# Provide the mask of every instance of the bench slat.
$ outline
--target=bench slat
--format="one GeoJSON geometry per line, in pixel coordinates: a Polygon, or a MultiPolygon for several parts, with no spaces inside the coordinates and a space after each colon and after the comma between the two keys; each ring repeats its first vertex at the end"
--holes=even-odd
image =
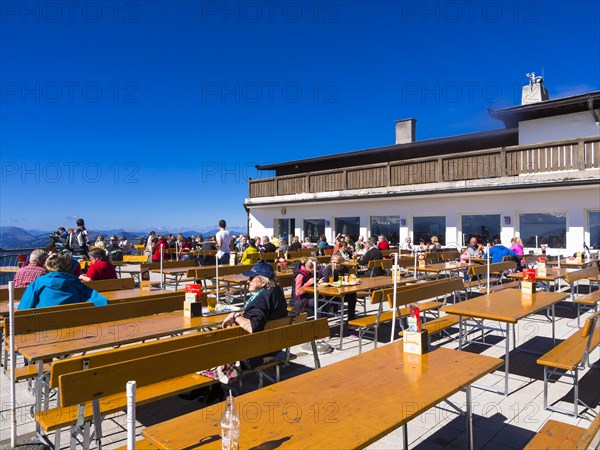
{"type": "Polygon", "coordinates": [[[572,450],[582,437],[586,430],[578,427],[553,420],[548,420],[542,428],[525,447],[525,450],[553,449],[562,450],[572,450]]]}
{"type": "Polygon", "coordinates": [[[59,377],[60,397],[61,407],[100,398],[121,392],[127,381],[132,378],[132,369],[134,366],[136,384],[140,387],[156,383],[161,380],[175,378],[188,373],[206,369],[239,360],[254,357],[284,348],[322,338],[329,337],[330,332],[327,320],[323,318],[252,334],[240,337],[155,355],[100,367],[91,370],[65,374],[59,377]]]}
{"type": "MultiPolygon", "coordinates": [[[[156,401],[198,388],[212,384],[218,381],[195,373],[142,387],[136,389],[136,405],[140,406],[144,404],[156,401]]],[[[78,410],[77,405],[51,409],[36,413],[36,419],[45,431],[49,432],[69,426],[76,423],[78,410]]],[[[102,398],[99,402],[101,414],[105,415],[117,412],[126,409],[127,405],[127,401],[126,394],[123,392],[102,398]]],[[[93,415],[92,403],[88,401],[85,406],[85,419],[90,421],[93,415]]]]}

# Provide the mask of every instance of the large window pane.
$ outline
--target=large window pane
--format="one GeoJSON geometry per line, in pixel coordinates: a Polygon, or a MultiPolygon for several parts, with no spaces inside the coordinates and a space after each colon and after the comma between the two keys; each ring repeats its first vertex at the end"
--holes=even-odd
{"type": "Polygon", "coordinates": [[[588,216],[589,222],[590,242],[589,244],[591,248],[598,249],[600,248],[600,211],[589,211],[588,216]]]}
{"type": "Polygon", "coordinates": [[[360,233],[360,221],[359,217],[341,217],[339,218],[335,218],[335,237],[339,234],[349,235],[352,240],[355,241],[357,240],[360,233]]]}
{"type": "Polygon", "coordinates": [[[370,219],[370,236],[376,236],[383,234],[390,243],[397,244],[399,239],[400,216],[372,216],[370,219]]]}
{"type": "Polygon", "coordinates": [[[310,237],[311,241],[315,243],[319,240],[320,236],[325,234],[325,219],[304,219],[304,225],[303,229],[304,233],[304,238],[310,237]]]}
{"type": "Polygon", "coordinates": [[[520,236],[525,247],[536,247],[536,235],[537,237],[537,246],[544,244],[551,248],[566,248],[566,213],[524,213],[520,215],[520,236]]]}
{"type": "Polygon", "coordinates": [[[274,230],[274,235],[280,238],[286,237],[293,236],[295,232],[295,219],[275,219],[274,230]]]}
{"type": "Polygon", "coordinates": [[[484,244],[490,242],[494,239],[500,237],[500,214],[496,215],[462,215],[463,246],[469,243],[470,238],[474,236],[478,238],[478,240],[484,244]]]}
{"type": "Polygon", "coordinates": [[[413,217],[413,224],[414,242],[417,244],[421,242],[430,243],[432,236],[437,236],[440,244],[445,246],[446,220],[446,216],[430,216],[428,217],[413,217]]]}

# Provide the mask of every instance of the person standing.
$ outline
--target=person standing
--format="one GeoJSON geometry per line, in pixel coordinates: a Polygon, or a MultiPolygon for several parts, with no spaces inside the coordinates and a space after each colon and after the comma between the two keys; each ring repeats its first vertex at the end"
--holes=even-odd
{"type": "Polygon", "coordinates": [[[88,235],[83,218],[79,218],[76,222],[77,228],[73,232],[69,234],[68,242],[67,242],[69,250],[72,252],[75,258],[88,258],[88,235]]]}
{"type": "Polygon", "coordinates": [[[231,242],[232,238],[230,233],[226,229],[226,221],[222,219],[219,222],[219,226],[220,230],[216,233],[217,252],[216,257],[217,263],[221,265],[225,264],[229,264],[230,256],[230,250],[231,242]]]}

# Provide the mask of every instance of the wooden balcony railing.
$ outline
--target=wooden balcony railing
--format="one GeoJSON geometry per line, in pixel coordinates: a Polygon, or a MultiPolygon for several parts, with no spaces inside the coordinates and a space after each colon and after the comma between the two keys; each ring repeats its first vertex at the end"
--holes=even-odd
{"type": "Polygon", "coordinates": [[[541,145],[531,145],[489,149],[470,152],[462,156],[452,155],[399,161],[287,176],[250,180],[249,185],[249,198],[268,197],[286,195],[413,185],[417,184],[471,180],[553,172],[578,171],[600,167],[600,138],[596,137],[584,140],[552,142],[541,145]]]}

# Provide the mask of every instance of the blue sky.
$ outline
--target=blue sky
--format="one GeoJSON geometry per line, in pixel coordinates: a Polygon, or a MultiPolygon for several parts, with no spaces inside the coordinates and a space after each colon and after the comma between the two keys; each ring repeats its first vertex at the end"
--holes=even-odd
{"type": "Polygon", "coordinates": [[[243,205],[248,179],[269,176],[254,169],[254,165],[393,144],[395,119],[417,118],[417,140],[499,128],[501,124],[490,119],[484,109],[518,105],[526,72],[544,73],[551,99],[600,89],[600,9],[598,1],[492,1],[488,2],[354,1],[94,1],[88,2],[0,1],[0,147],[2,166],[0,185],[0,224],[39,229],[74,225],[74,217],[84,217],[90,229],[121,228],[139,230],[161,227],[173,229],[210,229],[223,217],[232,225],[243,226],[246,220],[243,205]]]}

